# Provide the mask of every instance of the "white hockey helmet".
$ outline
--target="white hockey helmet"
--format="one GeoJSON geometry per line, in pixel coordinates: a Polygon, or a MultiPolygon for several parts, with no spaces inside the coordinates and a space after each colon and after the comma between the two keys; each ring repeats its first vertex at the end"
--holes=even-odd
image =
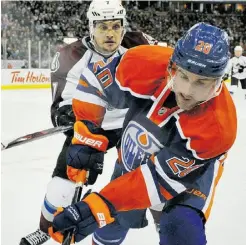
{"type": "Polygon", "coordinates": [[[235,46],[234,51],[241,51],[242,53],[243,49],[241,46],[240,46],[235,46]]]}
{"type": "Polygon", "coordinates": [[[125,28],[126,24],[126,11],[124,7],[122,5],[120,0],[93,0],[90,5],[87,13],[87,17],[89,21],[90,36],[92,37],[93,35],[94,23],[95,21],[106,20],[121,19],[123,23],[123,28],[125,28]]]}

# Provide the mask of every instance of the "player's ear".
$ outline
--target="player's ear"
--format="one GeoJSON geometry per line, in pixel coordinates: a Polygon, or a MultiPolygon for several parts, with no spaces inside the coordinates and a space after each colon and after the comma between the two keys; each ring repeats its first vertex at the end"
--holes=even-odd
{"type": "Polygon", "coordinates": [[[176,73],[178,67],[177,67],[176,63],[171,60],[170,59],[168,66],[168,73],[172,76],[174,76],[176,73]]]}

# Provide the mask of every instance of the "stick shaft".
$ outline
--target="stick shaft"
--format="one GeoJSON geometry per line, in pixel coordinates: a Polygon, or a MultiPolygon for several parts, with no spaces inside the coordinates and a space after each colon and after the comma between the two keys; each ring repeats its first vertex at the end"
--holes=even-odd
{"type": "MultiPolygon", "coordinates": [[[[72,200],[72,204],[76,203],[80,201],[83,188],[83,187],[86,182],[87,177],[88,173],[86,170],[82,170],[78,176],[76,182],[76,186],[74,195],[72,200]]],[[[74,233],[74,229],[71,230],[66,232],[65,232],[63,241],[62,245],[70,245],[72,238],[72,237],[74,233]]]]}
{"type": "Polygon", "coordinates": [[[13,147],[31,142],[37,140],[54,135],[60,133],[65,132],[73,128],[71,127],[73,126],[61,126],[57,127],[51,128],[36,132],[23,136],[20,137],[6,143],[1,143],[1,150],[3,150],[8,149],[13,147]]]}

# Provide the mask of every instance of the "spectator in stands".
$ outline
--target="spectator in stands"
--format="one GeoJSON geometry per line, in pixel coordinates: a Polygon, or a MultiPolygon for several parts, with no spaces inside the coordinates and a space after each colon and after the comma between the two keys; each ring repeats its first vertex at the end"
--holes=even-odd
{"type": "MultiPolygon", "coordinates": [[[[38,41],[42,40],[47,47],[49,41],[51,46],[55,44],[58,39],[68,36],[73,37],[81,37],[89,34],[87,20],[85,14],[90,2],[84,1],[20,1],[2,1],[1,30],[2,38],[6,38],[8,43],[7,58],[11,58],[28,59],[27,44],[28,40],[32,40],[32,52],[36,59],[38,52],[38,41]]],[[[175,7],[165,7],[165,11],[161,11],[160,5],[153,1],[149,7],[147,2],[140,2],[130,1],[126,6],[128,17],[128,30],[143,31],[163,42],[167,42],[169,46],[174,46],[178,38],[188,29],[197,22],[204,21],[218,26],[226,30],[230,35],[232,50],[235,45],[241,45],[246,51],[246,9],[242,12],[235,12],[231,7],[227,11],[223,8],[216,6],[213,14],[211,9],[205,8],[201,14],[198,10],[192,11],[188,8],[180,10],[175,7]]],[[[33,65],[37,66],[36,62],[32,61],[33,65]]],[[[45,48],[41,54],[46,53],[45,48]]]]}

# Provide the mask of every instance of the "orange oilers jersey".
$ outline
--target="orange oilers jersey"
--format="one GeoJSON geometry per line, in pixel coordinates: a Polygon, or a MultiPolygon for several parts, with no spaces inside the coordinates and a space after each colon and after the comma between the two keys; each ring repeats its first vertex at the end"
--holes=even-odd
{"type": "Polygon", "coordinates": [[[183,111],[177,106],[174,95],[167,83],[168,79],[167,67],[172,53],[172,49],[156,46],[140,46],[129,50],[122,56],[114,59],[102,68],[100,67],[93,72],[102,89],[102,94],[97,97],[106,104],[117,108],[130,107],[124,123],[124,130],[121,141],[121,161],[127,173],[113,181],[100,192],[106,198],[120,211],[145,208],[157,205],[178,196],[184,195],[180,203],[189,205],[202,211],[207,219],[208,218],[213,200],[216,186],[222,174],[224,162],[228,151],[236,139],[237,123],[235,107],[226,86],[222,85],[220,93],[215,97],[188,112],[183,111]],[[111,82],[107,83],[109,78],[111,82]]]}
{"type": "Polygon", "coordinates": [[[168,74],[167,69],[169,62],[169,60],[173,52],[172,48],[163,47],[159,46],[153,46],[149,47],[143,45],[132,49],[125,53],[122,59],[116,70],[116,81],[121,90],[125,91],[129,91],[131,94],[141,98],[149,98],[154,95],[156,91],[160,86],[162,84],[166,82],[168,74]]]}

